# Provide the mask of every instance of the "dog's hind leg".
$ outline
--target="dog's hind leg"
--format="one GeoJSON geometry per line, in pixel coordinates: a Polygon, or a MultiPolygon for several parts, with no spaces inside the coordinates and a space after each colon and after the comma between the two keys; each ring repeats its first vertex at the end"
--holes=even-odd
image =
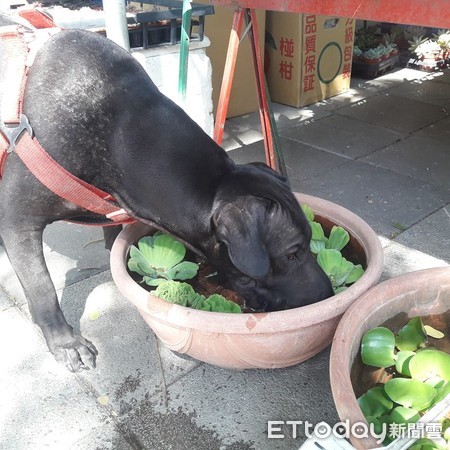
{"type": "Polygon", "coordinates": [[[46,265],[43,252],[42,234],[46,224],[22,224],[18,226],[1,226],[0,230],[5,248],[11,263],[21,283],[28,301],[31,315],[33,320],[41,329],[51,352],[57,361],[65,365],[73,372],[83,369],[94,368],[97,352],[96,348],[92,343],[81,336],[74,334],[72,327],[67,323],[60,308],[56,292],[46,265]]]}

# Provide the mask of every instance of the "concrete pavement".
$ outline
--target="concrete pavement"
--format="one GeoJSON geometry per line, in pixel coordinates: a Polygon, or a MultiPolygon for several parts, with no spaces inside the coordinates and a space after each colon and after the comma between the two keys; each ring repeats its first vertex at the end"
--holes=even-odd
{"type": "MultiPolygon", "coordinates": [[[[268,439],[267,420],[296,420],[335,423],[338,419],[331,394],[328,373],[329,349],[302,364],[287,369],[235,371],[217,368],[171,352],[158,341],[132,305],[120,295],[111,278],[107,253],[103,248],[101,230],[57,222],[45,231],[46,257],[66,316],[74,327],[95,343],[99,351],[97,370],[74,375],[59,367],[48,352],[42,337],[30,320],[24,295],[4,253],[0,247],[0,449],[98,449],[207,450],[230,449],[287,450],[299,448],[306,438],[302,432],[295,440],[285,426],[285,439],[268,439]]],[[[293,189],[331,200],[350,209],[367,221],[379,235],[385,250],[384,279],[414,270],[450,264],[450,71],[431,74],[404,68],[371,81],[353,79],[350,92],[301,109],[273,105],[293,189]]],[[[238,163],[265,159],[258,113],[227,120],[224,146],[238,163]]]]}

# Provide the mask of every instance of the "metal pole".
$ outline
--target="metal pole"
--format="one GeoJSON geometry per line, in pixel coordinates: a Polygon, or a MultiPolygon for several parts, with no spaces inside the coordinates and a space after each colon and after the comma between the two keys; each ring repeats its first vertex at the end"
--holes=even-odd
{"type": "Polygon", "coordinates": [[[243,8],[237,8],[234,13],[232,26],[226,58],[217,110],[214,133],[214,139],[217,144],[221,145],[223,139],[224,129],[228,108],[230,96],[239,46],[240,38],[245,11],[243,8]]]}
{"type": "Polygon", "coordinates": [[[127,23],[126,14],[125,0],[103,0],[103,7],[105,18],[107,37],[128,51],[130,50],[130,46],[127,23]]]}
{"type": "Polygon", "coordinates": [[[188,71],[189,51],[191,22],[192,6],[189,0],[183,0],[182,19],[181,37],[180,48],[180,58],[179,75],[178,92],[184,102],[186,99],[187,79],[188,71]]]}

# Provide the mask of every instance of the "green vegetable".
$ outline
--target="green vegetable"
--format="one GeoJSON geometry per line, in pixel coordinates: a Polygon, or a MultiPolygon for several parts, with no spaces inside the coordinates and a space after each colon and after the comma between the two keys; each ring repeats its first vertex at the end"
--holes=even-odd
{"type": "Polygon", "coordinates": [[[164,281],[158,285],[154,292],[156,296],[170,302],[189,307],[192,305],[204,300],[203,296],[195,292],[192,286],[187,283],[168,280],[169,281],[164,281]]]}
{"type": "Polygon", "coordinates": [[[396,406],[390,414],[390,423],[401,424],[415,423],[420,419],[420,415],[418,411],[412,408],[408,408],[403,406],[396,406]]]}
{"type": "Polygon", "coordinates": [[[311,227],[312,234],[310,244],[310,249],[313,254],[317,255],[317,259],[322,268],[330,279],[335,295],[343,291],[351,284],[357,281],[363,275],[364,271],[361,265],[355,265],[344,258],[340,252],[350,241],[350,237],[347,231],[343,228],[339,226],[333,226],[328,239],[325,235],[322,225],[314,220],[314,212],[309,206],[302,204],[301,207],[311,227]]]}
{"type": "Polygon", "coordinates": [[[422,381],[426,381],[437,377],[445,381],[450,381],[450,354],[437,350],[424,350],[417,353],[415,357],[410,362],[409,366],[412,378],[422,381]]]}
{"type": "Polygon", "coordinates": [[[151,286],[157,286],[164,281],[177,279],[184,280],[193,278],[197,273],[198,269],[198,265],[192,262],[183,261],[186,253],[186,249],[184,245],[172,237],[162,233],[158,232],[151,236],[143,237],[138,242],[138,247],[134,246],[130,247],[130,258],[128,261],[128,269],[143,276],[143,281],[151,286]]]}
{"type": "Polygon", "coordinates": [[[397,357],[395,365],[397,372],[408,377],[412,377],[409,369],[409,364],[412,358],[416,355],[415,352],[411,351],[401,351],[397,353],[396,357],[397,357]]]}
{"type": "Polygon", "coordinates": [[[395,348],[395,337],[391,330],[384,327],[377,327],[366,332],[362,338],[361,351],[361,356],[364,363],[371,366],[380,367],[388,367],[394,365],[396,361],[394,352],[395,348]]]}
{"type": "Polygon", "coordinates": [[[425,343],[427,339],[427,335],[420,317],[414,317],[400,330],[396,338],[396,346],[399,350],[406,351],[416,351],[419,347],[425,343]]]}
{"type": "Polygon", "coordinates": [[[198,309],[209,311],[221,312],[234,313],[242,313],[241,309],[239,305],[233,302],[227,300],[222,296],[218,294],[213,294],[206,299],[199,307],[198,309]]]}
{"type": "Polygon", "coordinates": [[[393,403],[391,399],[387,396],[383,387],[376,387],[370,389],[357,400],[360,407],[365,417],[370,416],[376,418],[389,413],[393,407],[393,403]]]}
{"type": "Polygon", "coordinates": [[[361,265],[356,265],[344,258],[338,250],[332,249],[321,249],[317,256],[317,262],[328,276],[334,289],[336,289],[346,284],[354,283],[364,272],[361,265]]]}
{"type": "Polygon", "coordinates": [[[218,294],[214,294],[206,298],[203,295],[196,293],[192,286],[187,283],[170,280],[166,280],[158,285],[154,292],[155,296],[167,301],[183,306],[201,310],[218,312],[237,313],[241,313],[242,311],[239,305],[226,299],[222,296],[218,294]]]}
{"type": "Polygon", "coordinates": [[[413,379],[395,378],[387,382],[384,386],[386,393],[394,402],[406,407],[412,408],[418,411],[422,411],[428,408],[433,404],[433,400],[436,395],[436,389],[429,385],[413,379]]]}

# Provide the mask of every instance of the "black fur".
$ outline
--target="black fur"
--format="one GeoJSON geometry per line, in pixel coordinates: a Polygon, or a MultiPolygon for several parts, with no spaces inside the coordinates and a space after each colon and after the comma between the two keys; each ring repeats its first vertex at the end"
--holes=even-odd
{"type": "MultiPolygon", "coordinates": [[[[267,311],[301,306],[332,295],[331,285],[309,252],[310,227],[284,179],[263,164],[236,165],[216,143],[174,103],[162,95],[136,60],[114,43],[94,33],[81,31],[63,31],[50,39],[38,54],[30,72],[24,99],[24,110],[39,141],[53,158],[76,176],[112,194],[131,215],[171,233],[202,253],[246,300],[250,307],[267,311]]],[[[89,215],[86,211],[55,196],[36,180],[14,153],[8,157],[3,179],[0,183],[0,233],[9,257],[26,293],[34,321],[39,325],[54,356],[73,370],[94,366],[96,351],[92,343],[75,334],[64,318],[43,257],[42,234],[45,226],[54,221],[89,215]]],[[[107,234],[114,237],[114,229],[107,234]]]]}

